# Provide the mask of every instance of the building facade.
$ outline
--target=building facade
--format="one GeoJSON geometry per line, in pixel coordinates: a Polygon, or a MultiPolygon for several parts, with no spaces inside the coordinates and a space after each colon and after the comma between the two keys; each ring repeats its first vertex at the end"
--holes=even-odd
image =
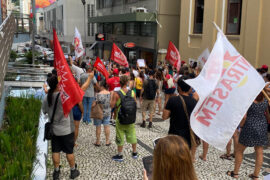
{"type": "Polygon", "coordinates": [[[20,0],[20,13],[22,18],[24,15],[30,15],[31,5],[31,0],[20,0]]]}
{"type": "Polygon", "coordinates": [[[269,32],[270,26],[270,15],[269,11],[270,7],[270,0],[183,0],[181,2],[181,8],[180,29],[179,42],[180,52],[182,59],[186,60],[190,58],[196,59],[202,53],[204,49],[208,48],[211,50],[216,40],[216,36],[217,32],[212,22],[215,22],[221,29],[230,41],[236,48],[253,66],[258,67],[264,64],[270,64],[270,53],[269,49],[270,45],[270,36],[269,32]]]}
{"type": "Polygon", "coordinates": [[[169,40],[173,41],[178,47],[179,31],[179,16],[180,0],[96,0],[97,16],[89,18],[89,23],[96,23],[98,35],[101,34],[105,37],[104,41],[98,41],[96,48],[96,54],[105,60],[109,60],[112,46],[112,43],[116,43],[122,50],[131,64],[136,64],[137,59],[144,59],[149,66],[155,66],[157,59],[163,59],[164,57],[163,51],[158,50],[167,49],[169,40]]]}
{"type": "Polygon", "coordinates": [[[40,34],[45,40],[46,38],[47,45],[50,45],[49,40],[53,40],[53,28],[55,28],[58,35],[59,40],[63,47],[64,53],[70,53],[70,49],[72,52],[72,43],[74,36],[74,31],[76,26],[81,34],[81,36],[83,43],[86,48],[86,54],[91,56],[91,52],[90,52],[88,47],[94,43],[94,39],[95,29],[88,26],[87,21],[87,14],[89,13],[94,14],[94,7],[92,12],[90,9],[88,12],[88,7],[94,6],[94,0],[86,0],[85,9],[85,16],[84,13],[84,7],[81,1],[69,0],[60,0],[43,9],[44,11],[44,26],[43,30],[40,34]],[[84,21],[85,18],[85,23],[84,21]]]}

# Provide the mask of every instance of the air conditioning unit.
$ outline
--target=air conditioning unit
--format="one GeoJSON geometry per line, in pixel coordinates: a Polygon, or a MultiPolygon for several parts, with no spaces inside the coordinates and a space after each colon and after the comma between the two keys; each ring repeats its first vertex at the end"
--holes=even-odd
{"type": "Polygon", "coordinates": [[[137,7],[130,7],[130,13],[135,13],[137,11],[137,7]]]}
{"type": "Polygon", "coordinates": [[[137,9],[136,7],[136,12],[140,12],[147,13],[148,10],[146,8],[142,7],[138,7],[137,9]]]}

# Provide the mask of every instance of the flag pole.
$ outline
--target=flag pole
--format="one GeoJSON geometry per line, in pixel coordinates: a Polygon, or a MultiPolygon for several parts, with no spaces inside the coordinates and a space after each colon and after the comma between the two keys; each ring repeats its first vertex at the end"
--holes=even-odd
{"type": "Polygon", "coordinates": [[[262,90],[262,92],[266,99],[270,102],[270,98],[266,92],[264,91],[266,90],[262,90]]]}

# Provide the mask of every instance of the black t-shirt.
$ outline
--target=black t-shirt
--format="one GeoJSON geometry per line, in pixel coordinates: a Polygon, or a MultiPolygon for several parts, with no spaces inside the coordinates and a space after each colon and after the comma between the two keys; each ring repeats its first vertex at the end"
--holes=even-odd
{"type": "MultiPolygon", "coordinates": [[[[189,145],[190,145],[190,138],[189,121],[186,117],[186,115],[183,107],[182,102],[179,96],[172,96],[168,101],[165,108],[166,110],[170,110],[170,121],[169,134],[173,134],[181,136],[186,140],[189,145]]],[[[182,96],[186,104],[189,117],[192,112],[197,103],[195,99],[189,96],[182,96]]]]}

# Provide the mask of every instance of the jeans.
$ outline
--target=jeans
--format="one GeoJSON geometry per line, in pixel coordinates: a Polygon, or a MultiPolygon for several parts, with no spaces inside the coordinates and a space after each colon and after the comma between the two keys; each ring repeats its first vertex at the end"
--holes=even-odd
{"type": "Polygon", "coordinates": [[[90,123],[91,121],[90,117],[91,113],[91,108],[92,104],[95,99],[94,97],[83,97],[83,109],[84,107],[83,122],[85,122],[90,123]]]}

